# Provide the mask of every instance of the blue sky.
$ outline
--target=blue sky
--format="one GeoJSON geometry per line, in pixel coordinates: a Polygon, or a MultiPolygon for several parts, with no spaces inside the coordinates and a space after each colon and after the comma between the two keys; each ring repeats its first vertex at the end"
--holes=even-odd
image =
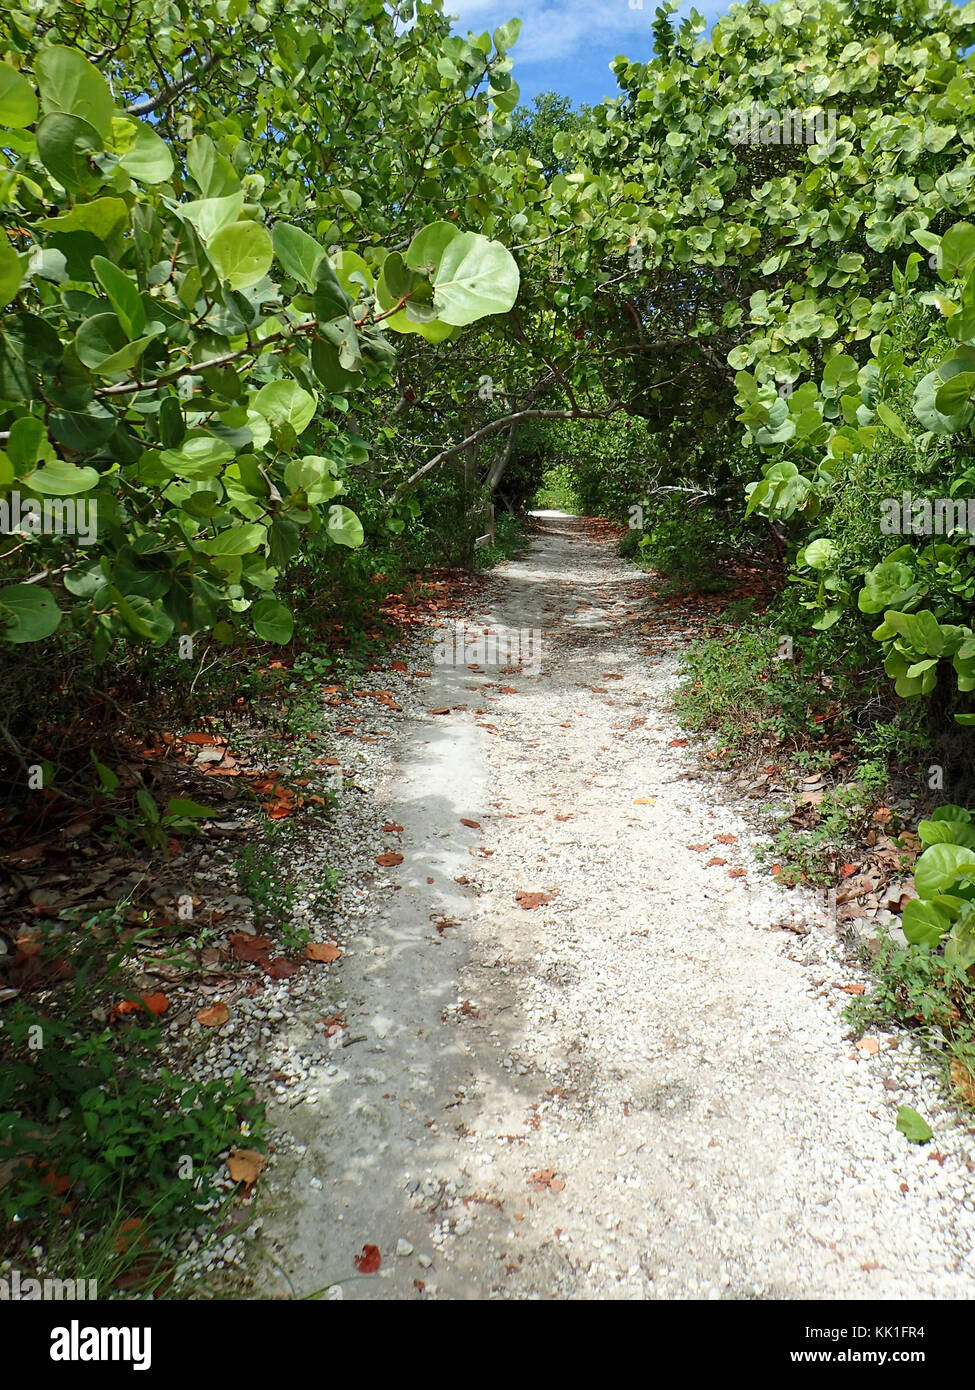
{"type": "MultiPolygon", "coordinates": [[[[616,94],[616,83],[608,63],[620,53],[635,61],[648,61],[651,55],[651,26],[659,0],[444,0],[444,10],[458,16],[454,32],[484,32],[515,16],[524,20],[521,34],[511,53],[514,63],[513,76],[520,86],[523,102],[542,91],[553,90],[570,97],[574,103],[593,103],[616,94]]],[[[729,8],[730,0],[697,0],[696,9],[710,23],[729,8]]],[[[685,16],[691,10],[691,0],[683,0],[677,15],[685,16]]]]}

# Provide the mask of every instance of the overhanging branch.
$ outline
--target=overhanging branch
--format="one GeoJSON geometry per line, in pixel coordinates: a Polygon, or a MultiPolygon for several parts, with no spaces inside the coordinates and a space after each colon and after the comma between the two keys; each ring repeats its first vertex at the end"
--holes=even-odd
{"type": "Polygon", "coordinates": [[[602,410],[590,410],[578,408],[562,409],[529,408],[509,414],[489,423],[457,443],[442,450],[416,471],[394,491],[387,505],[387,510],[408,490],[435,468],[464,449],[477,445],[484,439],[502,430],[511,428],[529,420],[558,419],[591,419],[608,418],[624,407],[624,402],[618,400],[602,410]]]}

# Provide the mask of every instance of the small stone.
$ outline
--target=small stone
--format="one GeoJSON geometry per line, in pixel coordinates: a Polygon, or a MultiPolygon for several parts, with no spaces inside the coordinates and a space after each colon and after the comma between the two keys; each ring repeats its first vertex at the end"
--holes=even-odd
{"type": "Polygon", "coordinates": [[[412,1254],[414,1250],[413,1244],[401,1237],[397,1242],[396,1251],[397,1256],[406,1257],[412,1254]]]}
{"type": "Polygon", "coordinates": [[[432,1259],[428,1255],[422,1254],[418,1256],[418,1262],[422,1268],[426,1269],[432,1267],[432,1259]]]}

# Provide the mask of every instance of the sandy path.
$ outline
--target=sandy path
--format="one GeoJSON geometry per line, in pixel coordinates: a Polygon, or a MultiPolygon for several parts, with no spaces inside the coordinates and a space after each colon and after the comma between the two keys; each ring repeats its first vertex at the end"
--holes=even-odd
{"type": "MultiPolygon", "coordinates": [[[[444,716],[406,711],[375,791],[378,816],[405,829],[395,840],[405,859],[350,926],[339,989],[352,1040],[322,1073],[314,1103],[273,1113],[304,1149],[277,1162],[265,1227],[299,1295],[352,1275],[351,1256],[368,1241],[383,1252],[379,1277],[342,1284],[344,1298],[680,1298],[971,1297],[975,1220],[972,1136],[950,1119],[904,1044],[859,1059],[840,1016],[850,976],[811,897],[783,894],[752,861],[750,829],[714,786],[698,778],[667,707],[675,657],[647,612],[643,580],[573,519],[549,518],[526,556],[495,571],[491,630],[539,629],[543,646],[538,675],[433,665],[422,695],[427,708],[463,706],[444,716]],[[935,1145],[913,1147],[893,1128],[899,1103],[917,1106],[936,1127],[935,1145]],[[803,939],[774,926],[793,913],[813,926],[803,939]],[[520,891],[551,895],[533,911],[517,905],[520,891]]],[[[288,1024],[298,1042],[315,1028],[322,1003],[309,999],[288,1024]]]]}

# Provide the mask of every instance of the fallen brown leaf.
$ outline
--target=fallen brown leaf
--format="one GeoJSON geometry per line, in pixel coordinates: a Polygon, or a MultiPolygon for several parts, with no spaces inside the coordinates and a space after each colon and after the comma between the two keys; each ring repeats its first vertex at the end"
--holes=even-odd
{"type": "Polygon", "coordinates": [[[203,1027],[217,1027],[228,1022],[230,1015],[230,1009],[224,1001],[216,1000],[210,1007],[202,1009],[196,1015],[197,1020],[203,1027]]]}
{"type": "Polygon", "coordinates": [[[252,1149],[232,1150],[226,1161],[229,1174],[233,1181],[242,1183],[249,1187],[253,1185],[265,1167],[267,1162],[266,1156],[252,1149]]]}
{"type": "Polygon", "coordinates": [[[381,1254],[379,1248],[373,1244],[365,1244],[360,1254],[354,1257],[354,1263],[359,1272],[365,1274],[372,1274],[377,1272],[381,1265],[381,1254]]]}
{"type": "Polygon", "coordinates": [[[309,960],[321,963],[330,963],[340,958],[342,953],[333,943],[308,943],[305,947],[305,955],[309,960]]]}
{"type": "Polygon", "coordinates": [[[537,1191],[548,1190],[558,1192],[565,1189],[565,1181],[556,1177],[556,1170],[549,1168],[534,1171],[528,1175],[528,1183],[537,1191]]]}
{"type": "Polygon", "coordinates": [[[546,905],[552,901],[552,895],[542,892],[516,892],[516,901],[521,908],[527,911],[534,910],[541,906],[546,905]]]}

